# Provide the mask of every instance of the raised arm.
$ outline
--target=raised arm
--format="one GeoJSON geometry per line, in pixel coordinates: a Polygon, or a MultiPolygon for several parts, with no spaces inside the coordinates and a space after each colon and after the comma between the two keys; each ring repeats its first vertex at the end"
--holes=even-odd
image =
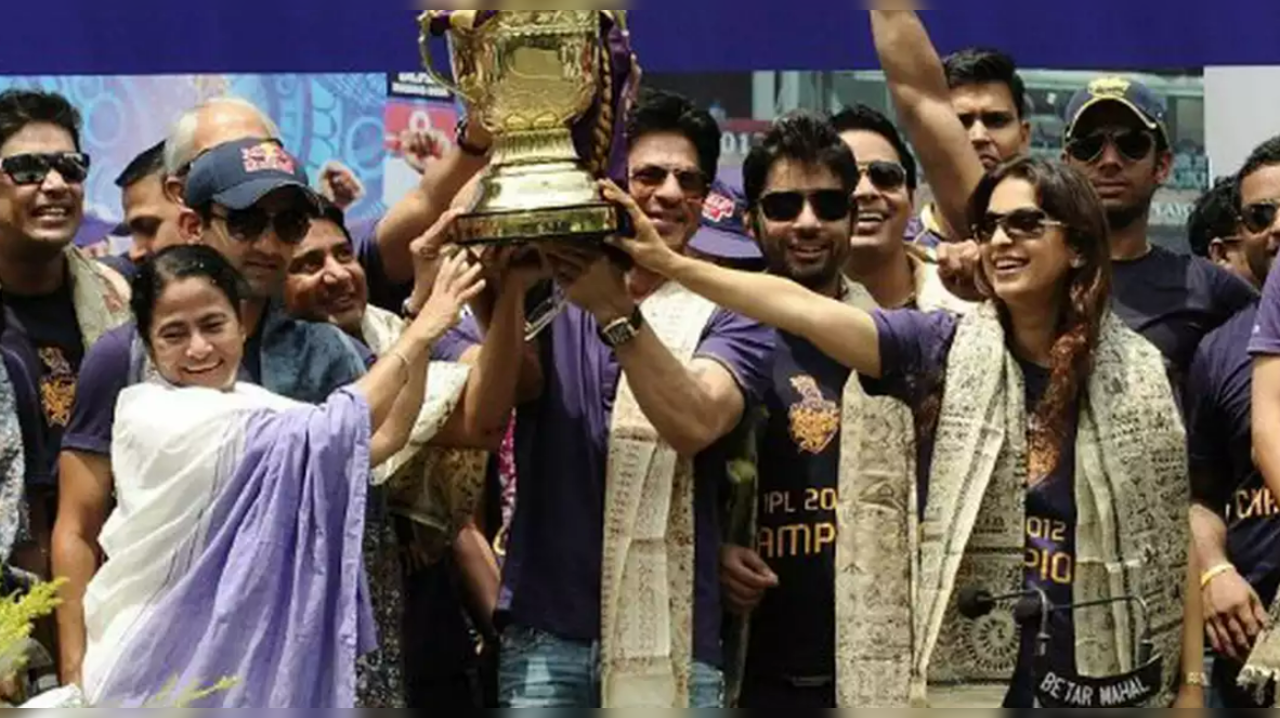
{"type": "MultiPolygon", "coordinates": [[[[391,208],[379,224],[376,231],[376,242],[388,280],[398,284],[413,281],[411,249],[412,242],[437,221],[450,206],[460,191],[487,163],[487,158],[465,151],[456,145],[437,161],[427,164],[418,185],[391,208]]],[[[477,123],[469,123],[465,141],[469,147],[487,147],[492,141],[477,123]]]]}
{"type": "Polygon", "coordinates": [[[52,536],[52,575],[68,580],[59,595],[63,602],[57,609],[58,638],[60,657],[60,678],[64,684],[80,684],[82,664],[86,648],[86,631],[83,600],[87,586],[97,571],[99,552],[98,538],[109,511],[112,481],[109,457],[81,451],[63,451],[59,458],[59,501],[57,517],[52,536]]]}
{"type": "Polygon", "coordinates": [[[639,265],[669,278],[725,308],[808,340],[829,356],[862,375],[879,378],[881,371],[878,331],[871,316],[866,312],[813,292],[789,280],[771,275],[732,270],[678,254],[665,244],[633,199],[607,180],[601,185],[609,199],[622,205],[630,214],[636,229],[636,237],[611,239],[611,244],[627,252],[639,265]]]}
{"type": "Polygon", "coordinates": [[[1280,496],[1280,441],[1274,440],[1280,425],[1280,356],[1257,356],[1254,361],[1252,388],[1252,440],[1256,463],[1263,476],[1266,487],[1276,496],[1280,496]]]}
{"type": "Polygon", "coordinates": [[[404,447],[421,410],[431,347],[457,322],[462,306],[483,289],[482,265],[470,263],[466,252],[457,252],[445,260],[435,281],[431,298],[415,320],[408,326],[398,341],[355,386],[366,398],[370,406],[374,433],[371,444],[372,464],[377,466],[404,447]]]}
{"type": "MultiPolygon", "coordinates": [[[[984,174],[984,168],[953,108],[943,65],[918,14],[912,10],[872,10],[871,21],[874,42],[897,113],[920,160],[942,217],[946,238],[961,241],[967,236],[967,201],[984,174]]],[[[893,4],[882,2],[881,7],[893,4]]]]}

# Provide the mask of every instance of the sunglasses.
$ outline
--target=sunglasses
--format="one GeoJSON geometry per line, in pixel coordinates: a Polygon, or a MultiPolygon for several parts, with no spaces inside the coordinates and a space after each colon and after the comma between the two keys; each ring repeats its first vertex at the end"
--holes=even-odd
{"type": "Polygon", "coordinates": [[[1006,236],[1013,240],[1041,239],[1049,227],[1066,227],[1066,224],[1049,218],[1043,210],[1035,209],[1021,209],[1005,214],[987,213],[978,225],[972,228],[973,237],[980,243],[990,243],[998,230],[1003,230],[1006,236]]]}
{"type": "Polygon", "coordinates": [[[652,190],[659,188],[666,183],[669,176],[674,175],[681,190],[685,195],[698,196],[706,194],[709,184],[704,173],[698,170],[676,169],[653,165],[638,168],[630,174],[630,183],[652,190]]]}
{"type": "Polygon", "coordinates": [[[1271,228],[1275,223],[1280,205],[1280,200],[1268,200],[1248,205],[1243,208],[1240,215],[1241,222],[1250,233],[1259,234],[1271,228]]]}
{"type": "Polygon", "coordinates": [[[82,183],[86,179],[90,165],[90,158],[87,154],[76,152],[65,152],[61,153],[34,153],[13,155],[0,160],[0,167],[16,185],[37,185],[43,183],[51,170],[57,170],[64,181],[74,184],[82,183]]]}
{"type": "Polygon", "coordinates": [[[860,174],[865,175],[878,190],[885,191],[895,191],[906,185],[907,175],[905,168],[901,165],[896,163],[883,161],[874,161],[860,168],[860,174]]]}
{"type": "Polygon", "coordinates": [[[773,192],[763,195],[759,202],[762,213],[769,221],[780,222],[793,221],[799,217],[806,203],[810,206],[818,219],[825,222],[838,221],[848,217],[852,209],[852,203],[849,194],[842,190],[832,189],[824,189],[810,192],[790,191],[773,192]]]}
{"type": "Polygon", "coordinates": [[[1085,163],[1092,163],[1100,158],[1108,144],[1114,146],[1120,155],[1130,161],[1138,161],[1148,157],[1155,145],[1155,138],[1148,132],[1137,130],[1123,130],[1111,132],[1099,131],[1070,141],[1067,146],[1067,153],[1076,160],[1085,163]]]}
{"type": "Polygon", "coordinates": [[[231,237],[239,242],[252,243],[258,241],[270,225],[281,242],[292,245],[299,244],[307,235],[311,226],[312,214],[304,210],[292,209],[273,214],[256,206],[242,210],[230,210],[223,214],[213,211],[213,217],[223,220],[231,237]]]}

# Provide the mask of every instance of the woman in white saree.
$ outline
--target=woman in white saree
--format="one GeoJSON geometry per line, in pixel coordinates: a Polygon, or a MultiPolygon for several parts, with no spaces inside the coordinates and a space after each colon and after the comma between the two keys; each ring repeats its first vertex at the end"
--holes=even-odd
{"type": "Polygon", "coordinates": [[[220,254],[199,245],[163,250],[140,270],[131,299],[138,326],[161,380],[127,388],[118,400],[112,451],[117,505],[100,536],[107,561],[87,589],[85,605],[89,644],[84,666],[84,687],[91,705],[138,706],[166,695],[185,696],[228,679],[231,686],[204,699],[200,705],[267,707],[351,707],[354,702],[356,657],[374,647],[375,637],[361,552],[370,469],[403,448],[422,405],[430,347],[456,322],[462,305],[483,289],[480,268],[460,252],[445,260],[427,305],[390,351],[358,382],[335,392],[320,406],[300,404],[236,380],[246,338],[238,316],[240,277],[220,254]]]}

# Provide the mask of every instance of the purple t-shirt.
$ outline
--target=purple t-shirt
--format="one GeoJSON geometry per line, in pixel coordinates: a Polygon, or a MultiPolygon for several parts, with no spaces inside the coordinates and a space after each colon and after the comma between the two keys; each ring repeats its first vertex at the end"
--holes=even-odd
{"type": "Polygon", "coordinates": [[[1252,459],[1251,412],[1252,362],[1247,350],[1257,317],[1257,307],[1252,305],[1204,338],[1192,363],[1186,384],[1187,427],[1193,498],[1224,517],[1228,525],[1227,554],[1242,575],[1255,588],[1265,605],[1270,605],[1280,585],[1280,509],[1252,459]]]}
{"type": "Polygon", "coordinates": [[[410,296],[413,286],[412,281],[404,283],[393,283],[388,278],[376,237],[377,228],[381,220],[354,220],[349,228],[356,259],[365,271],[368,290],[368,301],[372,304],[386,310],[399,314],[406,299],[410,296]]]}
{"type": "MultiPolygon", "coordinates": [[[[589,313],[570,305],[539,337],[545,384],[541,398],[518,407],[515,437],[517,499],[504,568],[500,607],[514,623],[583,643],[600,640],[601,571],[608,434],[621,369],[613,353],[599,340],[597,323],[589,313]]],[[[728,456],[720,442],[695,457],[696,553],[695,658],[714,665],[720,664],[719,513],[728,456]]],[[[769,367],[774,343],[774,330],[736,314],[718,309],[712,316],[696,354],[718,360],[734,375],[748,404],[758,402],[770,383],[769,367]]],[[[469,318],[436,346],[436,358],[454,360],[480,339],[475,322],[469,318]]]]}
{"type": "MultiPolygon", "coordinates": [[[[1050,475],[1025,492],[1026,532],[1024,586],[1041,588],[1054,605],[1069,605],[1073,598],[1076,509],[1074,503],[1074,479],[1076,426],[1074,420],[1067,433],[1056,468],[1050,475]]],[[[946,362],[960,319],[946,312],[925,313],[912,310],[874,311],[884,374],[880,379],[860,378],[869,395],[896,397],[918,412],[938,379],[946,373],[946,362]]],[[[1036,629],[1024,627],[1017,669],[1012,679],[1006,707],[1030,707],[1035,697],[1032,670],[1036,629]]],[[[1075,656],[1071,611],[1055,611],[1050,618],[1050,659],[1056,665],[1072,665],[1075,656]]],[[[1024,376],[1026,408],[1030,414],[1049,385],[1049,370],[1019,359],[1024,376]]],[[[933,435],[921,439],[917,477],[922,515],[927,501],[934,440],[933,435]]]]}
{"type": "Polygon", "coordinates": [[[85,352],[69,282],[64,282],[63,287],[53,294],[39,297],[28,297],[3,293],[4,329],[0,342],[24,367],[26,375],[34,384],[41,409],[42,418],[35,430],[41,439],[26,457],[31,485],[47,488],[57,488],[57,456],[62,437],[68,425],[77,390],[79,373],[85,352]]]}
{"type": "Polygon", "coordinates": [[[1272,271],[1268,275],[1261,298],[1258,304],[1256,319],[1252,332],[1252,337],[1248,345],[1248,352],[1252,357],[1280,355],[1280,271],[1272,271]]]}
{"type": "Polygon", "coordinates": [[[1181,388],[1196,348],[1204,336],[1256,300],[1257,293],[1250,285],[1229,272],[1200,257],[1178,254],[1154,245],[1150,252],[1140,259],[1112,263],[1112,310],[1126,325],[1156,346],[1165,357],[1175,388],[1181,388]]]}

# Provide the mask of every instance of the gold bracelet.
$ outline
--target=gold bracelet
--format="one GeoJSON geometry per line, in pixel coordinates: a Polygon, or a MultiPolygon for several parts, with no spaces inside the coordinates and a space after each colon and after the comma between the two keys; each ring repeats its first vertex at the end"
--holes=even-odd
{"type": "Polygon", "coordinates": [[[1229,563],[1224,563],[1213,567],[1206,571],[1201,576],[1201,590],[1205,589],[1214,579],[1228,572],[1231,572],[1236,570],[1233,564],[1229,563]]]}
{"type": "Polygon", "coordinates": [[[1208,680],[1206,674],[1203,672],[1188,672],[1184,678],[1184,686],[1204,687],[1208,685],[1208,680]]]}

